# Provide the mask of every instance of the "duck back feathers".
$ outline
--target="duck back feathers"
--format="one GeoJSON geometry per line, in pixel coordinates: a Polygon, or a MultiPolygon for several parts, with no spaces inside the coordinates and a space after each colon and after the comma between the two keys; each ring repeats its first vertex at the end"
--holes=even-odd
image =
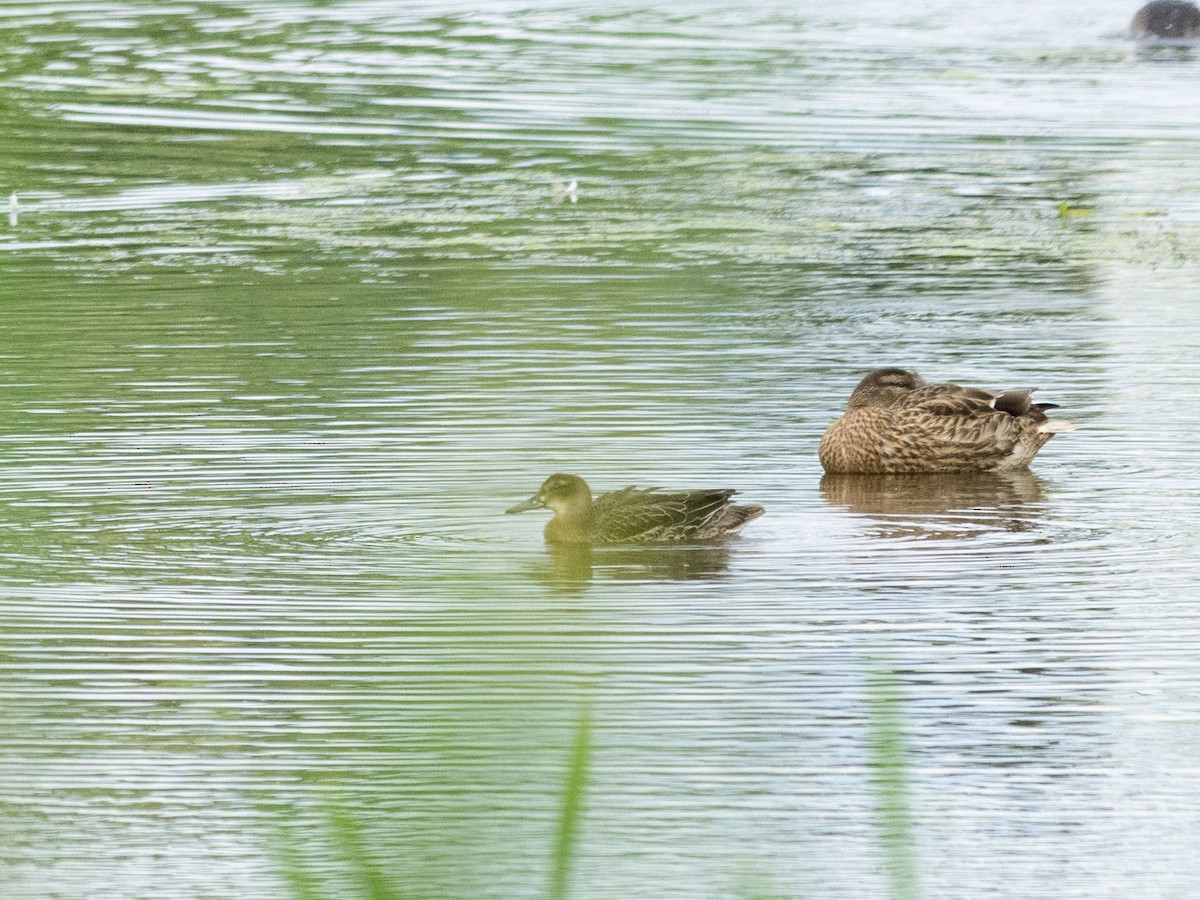
{"type": "Polygon", "coordinates": [[[731,489],[709,489],[663,493],[659,488],[639,489],[633,486],[600,495],[593,503],[590,533],[594,541],[600,543],[640,543],[706,541],[723,538],[738,532],[749,522],[763,514],[763,507],[755,505],[735,505],[731,499],[736,492],[731,489]]]}

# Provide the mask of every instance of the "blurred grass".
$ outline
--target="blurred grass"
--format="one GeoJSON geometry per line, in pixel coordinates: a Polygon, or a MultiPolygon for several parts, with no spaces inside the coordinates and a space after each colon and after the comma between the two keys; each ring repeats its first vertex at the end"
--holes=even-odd
{"type": "Polygon", "coordinates": [[[549,895],[552,900],[561,900],[567,896],[570,871],[573,862],[583,811],[583,801],[592,754],[591,733],[591,710],[590,701],[585,701],[577,723],[564,788],[560,815],[557,829],[552,878],[549,895]]]}
{"type": "MultiPolygon", "coordinates": [[[[879,833],[890,896],[894,900],[915,900],[919,895],[915,862],[908,780],[908,754],[904,736],[899,679],[890,671],[876,670],[869,676],[867,696],[868,755],[879,833]]],[[[562,783],[560,805],[548,867],[550,871],[547,895],[550,900],[567,899],[585,811],[585,800],[593,759],[591,701],[584,701],[577,717],[562,783]]],[[[345,807],[335,802],[326,808],[326,826],[332,853],[345,877],[338,894],[377,900],[398,900],[407,893],[400,890],[372,852],[359,820],[345,807]]],[[[290,894],[298,900],[315,900],[328,896],[327,886],[312,874],[288,823],[278,824],[275,856],[290,894]]],[[[743,885],[739,896],[756,897],[779,896],[762,885],[743,885]]]]}
{"type": "Polygon", "coordinates": [[[329,809],[329,827],[341,857],[349,864],[348,869],[352,872],[358,895],[371,900],[399,900],[401,892],[393,887],[370,853],[360,825],[343,807],[335,806],[329,809]]]}
{"type": "Polygon", "coordinates": [[[294,829],[288,825],[278,824],[274,835],[273,846],[279,869],[292,897],[298,900],[320,900],[324,895],[318,882],[311,875],[307,868],[303,854],[298,848],[299,844],[294,829]]]}
{"type": "Polygon", "coordinates": [[[875,671],[869,678],[867,702],[869,755],[876,801],[876,813],[892,900],[914,900],[919,896],[916,875],[907,771],[908,761],[902,726],[901,699],[898,679],[891,672],[875,671]]]}
{"type": "MultiPolygon", "coordinates": [[[[550,865],[550,880],[548,894],[550,900],[563,900],[568,896],[570,876],[575,857],[584,808],[584,800],[592,757],[592,717],[590,701],[584,701],[575,728],[562,789],[562,795],[550,865]]],[[[398,900],[407,893],[400,890],[372,852],[360,822],[351,811],[336,801],[326,808],[326,829],[332,845],[332,855],[347,875],[339,893],[373,900],[398,900]]],[[[311,871],[292,827],[288,823],[278,822],[274,842],[277,865],[290,893],[297,900],[319,900],[329,895],[322,883],[311,871]]]]}

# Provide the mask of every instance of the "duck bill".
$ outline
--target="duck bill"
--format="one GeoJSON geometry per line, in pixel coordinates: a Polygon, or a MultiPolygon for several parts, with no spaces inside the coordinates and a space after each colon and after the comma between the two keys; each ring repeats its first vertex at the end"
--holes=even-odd
{"type": "Polygon", "coordinates": [[[536,494],[533,497],[506,510],[507,515],[545,507],[542,501],[536,494]]]}

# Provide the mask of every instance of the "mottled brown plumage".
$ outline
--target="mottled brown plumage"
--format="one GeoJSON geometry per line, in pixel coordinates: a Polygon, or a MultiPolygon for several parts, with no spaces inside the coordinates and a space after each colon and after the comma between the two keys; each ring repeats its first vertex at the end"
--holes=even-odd
{"type": "Polygon", "coordinates": [[[731,536],[764,512],[758,505],[736,505],[730,501],[735,491],[728,489],[663,492],[656,488],[642,489],[631,487],[603,494],[593,500],[590,489],[583,479],[575,475],[556,474],[549,477],[533,497],[507,510],[510,514],[545,506],[556,513],[545,528],[545,539],[551,544],[611,544],[708,542],[731,536]]]}
{"type": "Polygon", "coordinates": [[[852,392],[846,413],[832,424],[820,442],[819,457],[827,473],[897,474],[1000,471],[1024,469],[1053,434],[1074,429],[1072,424],[1047,418],[1045,411],[1054,405],[1031,403],[1032,388],[995,392],[946,384],[927,384],[913,371],[886,367],[869,373],[852,392]]]}

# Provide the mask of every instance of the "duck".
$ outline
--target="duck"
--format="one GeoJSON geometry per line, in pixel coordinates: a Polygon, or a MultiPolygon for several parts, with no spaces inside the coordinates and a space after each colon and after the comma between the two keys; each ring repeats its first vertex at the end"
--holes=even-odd
{"type": "Polygon", "coordinates": [[[594,499],[590,488],[584,479],[576,475],[557,473],[548,477],[532,497],[506,510],[510,514],[546,507],[555,513],[544,529],[545,542],[554,545],[598,545],[712,542],[736,535],[746,524],[764,514],[764,507],[757,505],[739,505],[730,501],[736,491],[729,489],[708,489],[681,491],[663,491],[658,488],[640,489],[632,486],[601,494],[594,499]]]}
{"type": "Polygon", "coordinates": [[[876,369],[862,379],[851,394],[846,412],[829,427],[820,441],[818,455],[827,473],[864,474],[973,473],[1025,470],[1040,449],[1057,433],[1074,430],[1076,425],[1048,417],[1045,412],[1057,405],[1031,402],[1033,387],[998,392],[949,384],[927,384],[915,371],[893,367],[876,369]]]}
{"type": "Polygon", "coordinates": [[[1130,25],[1132,36],[1139,39],[1164,38],[1178,40],[1189,40],[1200,38],[1200,9],[1194,3],[1181,0],[1153,0],[1137,11],[1130,25]]]}

